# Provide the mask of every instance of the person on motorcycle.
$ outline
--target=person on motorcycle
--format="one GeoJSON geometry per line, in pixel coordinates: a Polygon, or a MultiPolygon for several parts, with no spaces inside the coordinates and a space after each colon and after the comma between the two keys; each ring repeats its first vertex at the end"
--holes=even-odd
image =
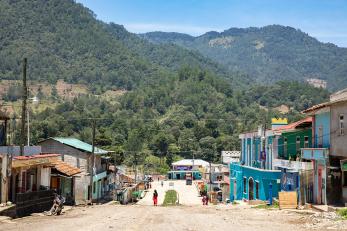
{"type": "Polygon", "coordinates": [[[65,202],[65,198],[64,197],[59,195],[56,193],[54,193],[54,196],[53,205],[49,212],[50,215],[60,215],[61,211],[62,211],[64,202],[65,202]]]}

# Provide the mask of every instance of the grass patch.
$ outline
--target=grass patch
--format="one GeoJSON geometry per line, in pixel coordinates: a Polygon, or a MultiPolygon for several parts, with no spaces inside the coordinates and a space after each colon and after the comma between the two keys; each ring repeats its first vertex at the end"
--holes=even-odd
{"type": "Polygon", "coordinates": [[[263,204],[257,205],[251,208],[262,209],[279,209],[279,203],[277,201],[273,201],[273,205],[269,206],[271,205],[263,204]]]}
{"type": "Polygon", "coordinates": [[[347,219],[347,208],[343,208],[345,209],[341,209],[337,210],[337,212],[343,219],[347,219]]]}
{"type": "Polygon", "coordinates": [[[174,190],[168,190],[165,194],[164,203],[163,201],[163,206],[171,206],[176,205],[177,197],[177,192],[174,190]]]}

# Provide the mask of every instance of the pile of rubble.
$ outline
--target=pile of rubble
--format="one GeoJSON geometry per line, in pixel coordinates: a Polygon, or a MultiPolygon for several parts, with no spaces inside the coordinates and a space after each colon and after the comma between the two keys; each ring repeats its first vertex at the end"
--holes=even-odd
{"type": "Polygon", "coordinates": [[[321,229],[323,228],[327,230],[332,230],[336,229],[339,230],[343,229],[347,227],[347,221],[342,219],[341,218],[336,212],[317,212],[313,214],[304,218],[305,220],[305,227],[309,229],[321,229]]]}

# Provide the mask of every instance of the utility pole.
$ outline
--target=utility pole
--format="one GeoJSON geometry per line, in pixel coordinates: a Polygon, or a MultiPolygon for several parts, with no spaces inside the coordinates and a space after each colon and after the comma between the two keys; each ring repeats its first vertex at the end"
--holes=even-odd
{"type": "Polygon", "coordinates": [[[95,140],[96,126],[96,122],[94,118],[92,125],[92,148],[91,157],[90,174],[90,195],[89,193],[90,199],[89,197],[91,205],[92,204],[93,190],[93,180],[95,164],[95,140]]]}
{"type": "Polygon", "coordinates": [[[27,102],[28,94],[27,83],[26,79],[27,63],[27,58],[24,58],[23,63],[23,83],[22,102],[22,107],[21,126],[21,138],[20,151],[20,155],[23,156],[24,154],[24,148],[26,140],[25,134],[25,130],[26,112],[27,102]]]}

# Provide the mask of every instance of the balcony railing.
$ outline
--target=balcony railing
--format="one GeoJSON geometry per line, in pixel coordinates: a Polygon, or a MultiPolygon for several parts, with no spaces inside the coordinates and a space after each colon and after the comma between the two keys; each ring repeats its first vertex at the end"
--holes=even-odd
{"type": "Polygon", "coordinates": [[[288,169],[301,170],[309,170],[313,169],[313,167],[312,162],[293,161],[283,159],[274,159],[273,162],[273,166],[276,167],[284,168],[288,169]]]}
{"type": "Polygon", "coordinates": [[[329,149],[327,148],[304,148],[302,149],[301,150],[301,155],[302,159],[313,160],[326,160],[329,156],[329,149]]]}

